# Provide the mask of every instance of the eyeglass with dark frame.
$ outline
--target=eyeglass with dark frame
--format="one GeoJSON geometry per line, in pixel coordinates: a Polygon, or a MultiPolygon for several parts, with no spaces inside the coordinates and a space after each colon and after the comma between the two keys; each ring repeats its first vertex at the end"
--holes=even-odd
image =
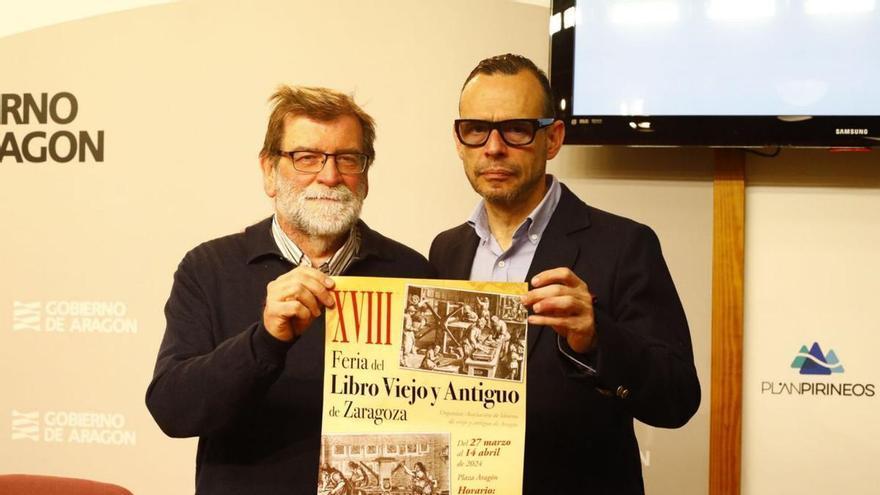
{"type": "Polygon", "coordinates": [[[499,121],[490,121],[474,119],[456,119],[454,126],[457,138],[463,145],[471,147],[479,147],[485,145],[491,134],[492,130],[498,130],[503,141],[510,146],[526,146],[534,141],[537,131],[551,125],[555,122],[556,118],[539,118],[537,119],[514,119],[499,121]]]}
{"type": "Polygon", "coordinates": [[[288,157],[291,161],[295,170],[305,173],[311,173],[316,174],[321,171],[330,157],[334,157],[337,169],[340,174],[349,175],[354,175],[363,173],[369,161],[369,155],[362,153],[342,152],[344,153],[327,153],[319,151],[309,150],[285,151],[280,150],[276,152],[278,155],[288,157]]]}

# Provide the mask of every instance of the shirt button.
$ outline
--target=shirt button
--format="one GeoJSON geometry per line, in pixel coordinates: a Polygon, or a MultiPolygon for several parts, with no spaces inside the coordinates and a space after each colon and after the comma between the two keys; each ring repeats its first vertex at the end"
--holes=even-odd
{"type": "Polygon", "coordinates": [[[498,262],[498,266],[502,268],[506,266],[506,262],[502,260],[498,262]]]}
{"type": "Polygon", "coordinates": [[[534,234],[533,234],[529,236],[532,241],[536,241],[538,239],[538,235],[534,234]]]}

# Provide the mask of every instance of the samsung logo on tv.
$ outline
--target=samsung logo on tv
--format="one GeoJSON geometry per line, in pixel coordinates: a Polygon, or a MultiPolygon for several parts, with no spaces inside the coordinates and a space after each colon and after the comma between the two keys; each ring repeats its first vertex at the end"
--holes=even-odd
{"type": "Polygon", "coordinates": [[[848,128],[836,128],[836,135],[868,135],[868,129],[848,128]]]}

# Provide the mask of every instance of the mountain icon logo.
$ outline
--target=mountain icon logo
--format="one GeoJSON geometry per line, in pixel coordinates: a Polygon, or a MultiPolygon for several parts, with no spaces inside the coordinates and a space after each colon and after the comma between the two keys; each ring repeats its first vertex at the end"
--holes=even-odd
{"type": "Polygon", "coordinates": [[[819,344],[815,341],[809,349],[805,345],[801,347],[799,352],[791,364],[791,368],[799,368],[802,375],[829,375],[833,373],[843,373],[844,369],[837,356],[834,350],[830,349],[827,354],[824,354],[819,344]]]}

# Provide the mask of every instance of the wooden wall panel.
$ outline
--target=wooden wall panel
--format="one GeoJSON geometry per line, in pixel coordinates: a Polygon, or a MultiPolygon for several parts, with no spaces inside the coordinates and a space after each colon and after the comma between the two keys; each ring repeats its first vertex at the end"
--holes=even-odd
{"type": "Polygon", "coordinates": [[[715,161],[713,221],[712,343],[710,431],[710,458],[709,495],[739,495],[741,470],[742,383],[743,314],[744,218],[745,153],[741,150],[718,149],[715,153],[715,161]]]}

